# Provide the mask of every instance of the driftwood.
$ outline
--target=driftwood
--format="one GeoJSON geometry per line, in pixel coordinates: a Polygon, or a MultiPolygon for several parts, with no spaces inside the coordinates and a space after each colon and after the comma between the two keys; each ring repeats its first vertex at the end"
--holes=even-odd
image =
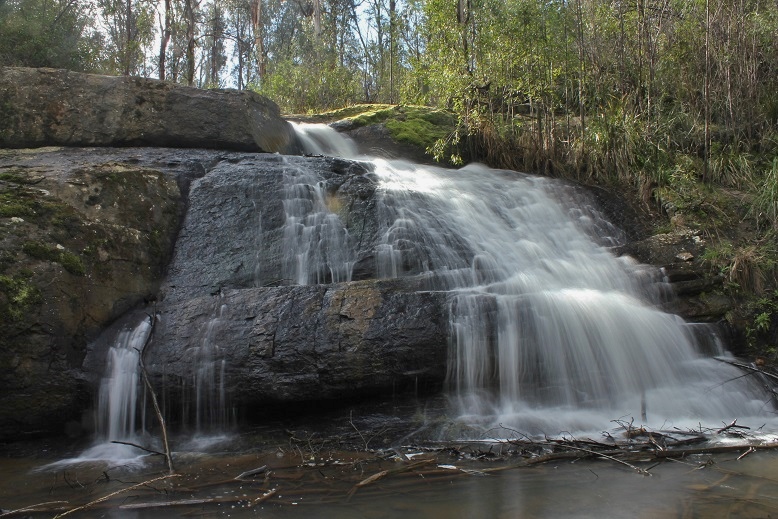
{"type": "Polygon", "coordinates": [[[259,474],[264,474],[267,470],[267,465],[260,466],[262,467],[243,472],[234,478],[236,480],[243,480],[259,474]]]}
{"type": "Polygon", "coordinates": [[[154,450],[132,442],[121,441],[117,440],[113,440],[109,443],[121,444],[131,446],[139,449],[154,455],[159,455],[165,457],[166,455],[165,453],[154,450]]]}
{"type": "Polygon", "coordinates": [[[428,464],[433,463],[437,460],[434,459],[426,459],[415,462],[397,468],[380,471],[356,483],[349,493],[348,495],[351,496],[355,493],[357,489],[370,485],[392,474],[397,474],[410,471],[428,464]]]}

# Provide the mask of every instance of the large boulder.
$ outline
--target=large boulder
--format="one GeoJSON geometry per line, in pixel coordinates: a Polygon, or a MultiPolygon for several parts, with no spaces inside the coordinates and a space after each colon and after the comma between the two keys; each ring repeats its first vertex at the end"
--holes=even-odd
{"type": "Polygon", "coordinates": [[[92,75],[63,70],[2,67],[0,71],[0,147],[17,148],[57,145],[74,146],[157,146],[222,149],[265,152],[298,153],[299,147],[293,129],[280,115],[277,104],[250,91],[225,90],[204,90],[147,78],[92,75]]]}
{"type": "Polygon", "coordinates": [[[186,402],[194,403],[198,392],[213,391],[198,374],[212,363],[222,366],[214,378],[222,387],[231,407],[243,410],[242,415],[265,411],[270,406],[299,404],[304,402],[345,401],[405,390],[439,388],[445,376],[447,349],[447,306],[445,293],[420,291],[415,280],[372,280],[326,285],[233,289],[223,291],[219,296],[203,296],[160,306],[160,319],[146,362],[159,387],[165,387],[166,398],[175,400],[179,409],[186,402]]]}

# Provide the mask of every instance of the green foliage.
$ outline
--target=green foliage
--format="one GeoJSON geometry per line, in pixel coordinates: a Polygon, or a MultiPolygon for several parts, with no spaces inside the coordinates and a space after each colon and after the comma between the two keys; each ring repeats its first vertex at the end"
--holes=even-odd
{"type": "Polygon", "coordinates": [[[750,312],[753,316],[752,320],[746,327],[746,332],[748,343],[752,348],[761,346],[762,351],[766,350],[770,354],[774,356],[776,353],[774,338],[771,334],[773,330],[773,324],[778,318],[778,289],[752,302],[750,312]]]}
{"type": "Polygon", "coordinates": [[[19,0],[0,4],[0,65],[15,66],[66,68],[83,71],[92,71],[98,68],[99,55],[102,49],[102,40],[92,27],[93,18],[85,3],[62,0],[19,0]]]}
{"type": "Polygon", "coordinates": [[[314,108],[326,110],[356,103],[359,99],[360,86],[351,72],[343,67],[329,67],[324,64],[303,64],[289,60],[274,64],[272,70],[259,87],[252,86],[258,93],[273,99],[285,113],[305,113],[314,108]]]}
{"type": "Polygon", "coordinates": [[[760,181],[755,183],[755,195],[749,211],[749,215],[758,221],[768,221],[772,228],[778,230],[778,156],[776,156],[766,165],[763,177],[760,181]]]}

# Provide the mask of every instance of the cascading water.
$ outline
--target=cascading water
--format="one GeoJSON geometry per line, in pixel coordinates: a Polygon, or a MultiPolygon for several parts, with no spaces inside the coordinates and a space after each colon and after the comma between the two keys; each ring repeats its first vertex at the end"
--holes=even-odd
{"type": "Polygon", "coordinates": [[[226,308],[225,304],[218,303],[214,314],[207,322],[200,339],[196,341],[191,350],[194,361],[192,365],[193,371],[189,379],[184,381],[185,385],[184,392],[189,398],[188,405],[184,405],[182,410],[185,414],[182,420],[183,424],[193,424],[195,433],[214,432],[220,432],[225,430],[231,422],[225,388],[225,373],[226,361],[220,353],[217,334],[222,324],[221,317],[226,308]]]}
{"type": "MultiPolygon", "coordinates": [[[[395,161],[372,159],[381,185],[380,214],[382,237],[375,250],[377,272],[383,277],[422,275],[428,279],[430,289],[450,292],[450,339],[449,382],[458,409],[468,422],[493,426],[501,423],[523,432],[557,434],[561,431],[598,429],[612,419],[638,417],[646,409],[650,422],[697,423],[764,414],[767,396],[736,369],[702,354],[692,325],[655,307],[667,299],[669,290],[658,271],[612,254],[607,247],[618,244],[622,236],[575,189],[559,181],[472,165],[455,171],[395,161]]],[[[720,347],[711,354],[725,355],[720,347]]]]}
{"type": "Polygon", "coordinates": [[[283,275],[286,281],[302,285],[349,281],[354,261],[350,253],[351,247],[348,234],[337,215],[328,209],[326,195],[318,184],[318,180],[309,170],[289,165],[285,171],[284,199],[283,203],[286,219],[284,226],[284,248],[283,275]]]}
{"type": "MultiPolygon", "coordinates": [[[[315,174],[309,169],[288,163],[284,169],[284,190],[283,205],[286,218],[283,231],[283,275],[286,282],[303,285],[350,281],[354,262],[354,252],[348,232],[335,212],[337,201],[329,197],[315,174]]],[[[301,125],[296,127],[308,152],[320,154],[325,153],[352,156],[356,153],[354,147],[345,139],[333,140],[331,147],[325,138],[328,134],[322,125],[301,125]]]]}
{"type": "Polygon", "coordinates": [[[145,428],[145,393],[141,377],[140,355],[152,329],[151,321],[145,316],[136,326],[124,326],[118,331],[106,353],[105,372],[99,387],[96,415],[96,444],[80,455],[77,459],[64,461],[102,460],[126,464],[141,463],[138,449],[125,444],[118,444],[113,442],[137,443],[145,428]]]}
{"type": "Polygon", "coordinates": [[[136,421],[138,410],[137,402],[141,380],[140,364],[139,360],[140,354],[151,330],[151,325],[148,319],[144,319],[136,327],[121,330],[114,345],[108,350],[106,375],[101,382],[98,398],[98,408],[97,437],[104,441],[127,440],[134,438],[137,432],[136,421]]]}

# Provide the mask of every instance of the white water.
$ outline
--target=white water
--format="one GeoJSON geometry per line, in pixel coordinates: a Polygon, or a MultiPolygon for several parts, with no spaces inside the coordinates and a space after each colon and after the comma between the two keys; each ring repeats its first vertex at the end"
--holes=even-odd
{"type": "Polygon", "coordinates": [[[328,196],[315,172],[301,166],[286,164],[284,171],[284,191],[283,205],[286,217],[283,230],[283,254],[282,275],[287,282],[302,285],[350,281],[354,260],[353,248],[348,232],[331,206],[335,203],[328,196]]]}
{"type": "MultiPolygon", "coordinates": [[[[608,427],[611,420],[640,421],[645,408],[648,424],[657,427],[686,426],[752,418],[761,426],[772,414],[772,404],[756,382],[735,368],[703,354],[691,326],[678,317],[656,309],[670,294],[660,272],[626,257],[615,257],[607,247],[618,244],[622,234],[600,216],[587,198],[559,181],[473,165],[457,170],[450,170],[372,158],[380,184],[380,218],[384,233],[375,253],[380,277],[425,275],[432,289],[450,291],[450,336],[449,385],[455,405],[465,422],[489,428],[501,425],[527,433],[556,435],[563,431],[596,431],[608,427]]],[[[723,357],[726,353],[714,336],[711,353],[723,357]]],[[[317,134],[320,151],[326,130],[319,128],[317,134]]],[[[339,150],[344,145],[332,144],[328,149],[339,150]]],[[[329,138],[336,142],[340,138],[331,132],[329,138]]]]}
{"type": "Polygon", "coordinates": [[[145,453],[131,446],[111,442],[143,443],[138,440],[142,435],[145,424],[144,405],[139,405],[143,400],[141,373],[139,358],[151,330],[151,324],[148,318],[144,318],[136,326],[123,328],[118,333],[107,353],[105,374],[99,387],[96,415],[96,427],[95,444],[76,458],[63,460],[58,463],[64,465],[89,461],[106,461],[110,463],[126,465],[141,465],[145,453]]]}

